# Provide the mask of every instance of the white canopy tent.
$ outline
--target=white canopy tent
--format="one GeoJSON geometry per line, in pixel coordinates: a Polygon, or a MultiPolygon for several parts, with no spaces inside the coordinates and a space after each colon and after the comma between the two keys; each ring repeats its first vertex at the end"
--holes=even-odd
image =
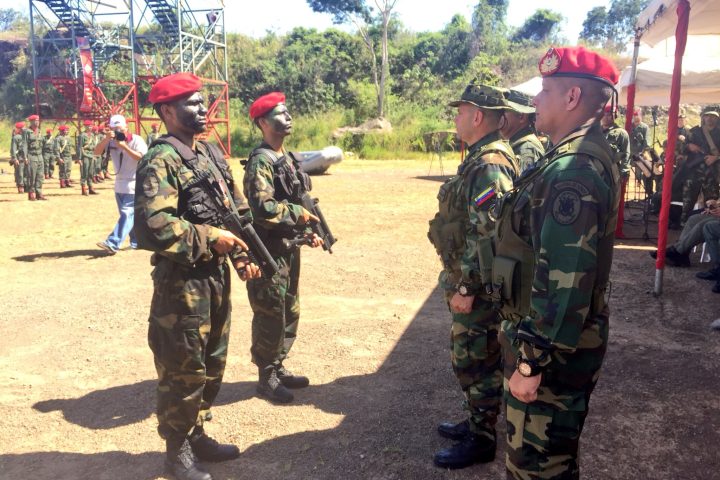
{"type": "Polygon", "coordinates": [[[512,87],[512,89],[529,95],[534,96],[538,94],[542,89],[542,77],[538,76],[534,77],[527,81],[512,87]]]}
{"type": "MultiPolygon", "coordinates": [[[[636,28],[642,30],[641,42],[653,46],[669,37],[674,36],[677,25],[677,18],[676,11],[678,4],[678,0],[653,0],[640,14],[636,23],[636,28]]],[[[708,35],[717,34],[720,27],[720,0],[690,0],[689,35],[708,35]]]]}

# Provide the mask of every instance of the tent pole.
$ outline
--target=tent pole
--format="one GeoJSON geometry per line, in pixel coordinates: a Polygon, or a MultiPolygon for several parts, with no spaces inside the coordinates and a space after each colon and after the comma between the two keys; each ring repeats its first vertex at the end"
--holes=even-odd
{"type": "Polygon", "coordinates": [[[665,165],[663,180],[662,200],[658,224],[658,244],[654,295],[659,296],[662,292],[663,271],[665,263],[670,204],[672,193],[672,180],[674,165],[678,126],[677,121],[679,110],[681,88],[682,62],[687,40],[690,6],[688,0],[679,0],[677,8],[678,21],[675,34],[676,44],[675,59],[670,96],[670,108],[668,116],[668,130],[665,165]]]}

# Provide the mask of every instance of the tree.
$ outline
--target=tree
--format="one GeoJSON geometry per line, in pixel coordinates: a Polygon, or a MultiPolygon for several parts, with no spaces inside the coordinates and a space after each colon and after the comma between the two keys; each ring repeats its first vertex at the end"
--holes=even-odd
{"type": "Polygon", "coordinates": [[[603,6],[598,6],[590,10],[587,14],[586,18],[583,23],[583,29],[580,34],[580,38],[592,45],[601,46],[607,41],[607,9],[603,6]]]}
{"type": "Polygon", "coordinates": [[[0,9],[0,31],[5,31],[17,29],[27,26],[27,21],[25,20],[25,16],[20,12],[16,10],[12,9],[0,9]]]}
{"type": "Polygon", "coordinates": [[[494,55],[505,49],[507,42],[507,31],[506,18],[509,0],[480,0],[474,9],[472,17],[473,41],[470,53],[471,58],[476,56],[481,51],[494,55]]]}
{"type": "Polygon", "coordinates": [[[584,22],[580,38],[596,46],[600,46],[620,52],[624,50],[626,45],[634,35],[634,26],[639,14],[648,4],[650,0],[612,0],[608,11],[603,7],[595,7],[589,11],[584,22]]]}
{"type": "Polygon", "coordinates": [[[332,14],[335,23],[352,23],[357,27],[371,58],[371,69],[377,94],[377,117],[383,117],[385,113],[385,96],[389,73],[388,32],[392,12],[398,0],[373,0],[374,6],[370,6],[367,0],[306,0],[308,4],[315,12],[332,14]],[[374,16],[381,27],[381,38],[380,67],[378,72],[377,54],[375,50],[375,44],[370,33],[370,26],[374,16]]]}
{"type": "Polygon", "coordinates": [[[564,18],[560,13],[545,9],[537,9],[534,14],[526,19],[524,23],[514,35],[513,41],[517,41],[528,40],[534,42],[543,42],[551,39],[557,35],[560,24],[564,18]]]}

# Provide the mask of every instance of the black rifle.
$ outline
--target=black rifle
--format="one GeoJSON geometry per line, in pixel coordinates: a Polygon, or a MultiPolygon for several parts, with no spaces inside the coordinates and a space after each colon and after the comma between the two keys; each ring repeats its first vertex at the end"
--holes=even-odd
{"type": "MultiPolygon", "coordinates": [[[[301,204],[305,209],[309,211],[319,219],[319,222],[312,222],[311,227],[314,234],[315,234],[323,240],[323,249],[332,254],[332,246],[337,240],[333,235],[319,206],[319,201],[317,198],[313,199],[306,191],[301,198],[301,204]]],[[[296,239],[292,241],[300,241],[296,239]]]]}
{"type": "MultiPolygon", "coordinates": [[[[268,279],[279,272],[279,268],[253,227],[251,218],[246,215],[241,215],[230,205],[225,203],[223,199],[225,197],[216,181],[212,177],[209,171],[205,171],[198,174],[192,184],[197,184],[203,187],[217,205],[221,224],[229,231],[244,241],[248,246],[248,256],[251,262],[259,266],[264,277],[268,279]]],[[[228,202],[233,202],[232,198],[228,198],[228,202]]]]}

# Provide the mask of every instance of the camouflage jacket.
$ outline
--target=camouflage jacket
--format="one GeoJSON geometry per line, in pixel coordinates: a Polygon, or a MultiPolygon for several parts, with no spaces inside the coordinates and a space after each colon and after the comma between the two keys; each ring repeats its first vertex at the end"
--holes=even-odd
{"type": "MultiPolygon", "coordinates": [[[[524,358],[535,359],[542,365],[547,365],[552,359],[548,352],[572,353],[579,348],[591,348],[590,343],[599,342],[597,328],[591,317],[607,309],[604,296],[607,286],[617,219],[619,174],[612,152],[603,135],[598,121],[584,125],[567,136],[546,154],[549,163],[519,185],[510,205],[503,209],[500,228],[505,225],[507,212],[513,230],[534,251],[534,267],[532,278],[529,315],[518,320],[512,329],[515,339],[515,347],[524,358]],[[572,145],[594,143],[594,150],[606,158],[602,161],[587,153],[577,153],[572,145]]],[[[530,289],[529,284],[521,287],[530,289]]]]}
{"type": "Polygon", "coordinates": [[[615,153],[619,170],[622,177],[624,178],[629,176],[631,159],[630,155],[629,136],[624,128],[623,128],[614,124],[607,129],[603,131],[606,139],[615,153]]]}
{"type": "Polygon", "coordinates": [[[139,247],[155,252],[159,255],[186,266],[194,266],[198,263],[210,262],[216,254],[211,250],[220,235],[219,225],[193,223],[187,219],[198,199],[197,188],[192,182],[196,177],[194,171],[223,171],[223,177],[229,180],[226,185],[240,214],[247,214],[248,208],[245,199],[232,178],[229,166],[222,160],[216,158],[216,168],[212,168],[208,163],[212,161],[205,145],[196,142],[195,153],[196,157],[191,166],[183,160],[175,149],[169,144],[157,144],[148,151],[139,162],[137,167],[135,201],[135,221],[134,225],[139,247]]]}
{"type": "Polygon", "coordinates": [[[53,145],[55,157],[64,161],[72,161],[72,153],[70,145],[71,137],[64,135],[57,135],[54,140],[53,145]]]}
{"type": "Polygon", "coordinates": [[[649,146],[648,139],[648,132],[649,128],[647,124],[641,122],[637,125],[633,127],[630,136],[629,134],[630,147],[630,151],[632,155],[639,155],[643,150],[649,146]]]}
{"type": "Polygon", "coordinates": [[[148,134],[146,141],[146,142],[149,148],[155,140],[161,136],[157,133],[152,133],[152,132],[148,134]]]}
{"type": "MultiPolygon", "coordinates": [[[[274,159],[256,149],[247,161],[243,183],[244,193],[247,198],[255,222],[263,229],[270,231],[275,229],[284,233],[290,230],[303,228],[299,220],[302,216],[302,206],[285,200],[281,200],[276,197],[274,182],[274,159]]],[[[263,142],[259,148],[273,150],[269,145],[263,142]]],[[[283,161],[289,161],[287,155],[283,161]]]]}
{"type": "Polygon", "coordinates": [[[531,167],[536,166],[545,153],[545,149],[534,131],[529,126],[519,131],[509,139],[510,145],[514,152],[519,165],[519,169],[521,173],[531,167]]]}
{"type": "Polygon", "coordinates": [[[78,139],[78,146],[77,157],[78,159],[91,158],[93,157],[93,151],[95,146],[95,142],[94,135],[88,131],[81,133],[78,139]]]}
{"type": "Polygon", "coordinates": [[[27,157],[32,156],[36,157],[40,157],[42,153],[42,144],[44,136],[41,133],[39,129],[35,131],[28,128],[23,131],[23,148],[27,157]]]}
{"type": "Polygon", "coordinates": [[[44,159],[48,159],[53,158],[54,154],[54,139],[52,136],[48,137],[49,136],[44,136],[42,142],[42,154],[44,159]]]}
{"type": "Polygon", "coordinates": [[[26,157],[25,155],[25,151],[23,147],[23,137],[22,133],[16,133],[12,135],[11,141],[10,154],[12,160],[24,161],[26,157]]]}

